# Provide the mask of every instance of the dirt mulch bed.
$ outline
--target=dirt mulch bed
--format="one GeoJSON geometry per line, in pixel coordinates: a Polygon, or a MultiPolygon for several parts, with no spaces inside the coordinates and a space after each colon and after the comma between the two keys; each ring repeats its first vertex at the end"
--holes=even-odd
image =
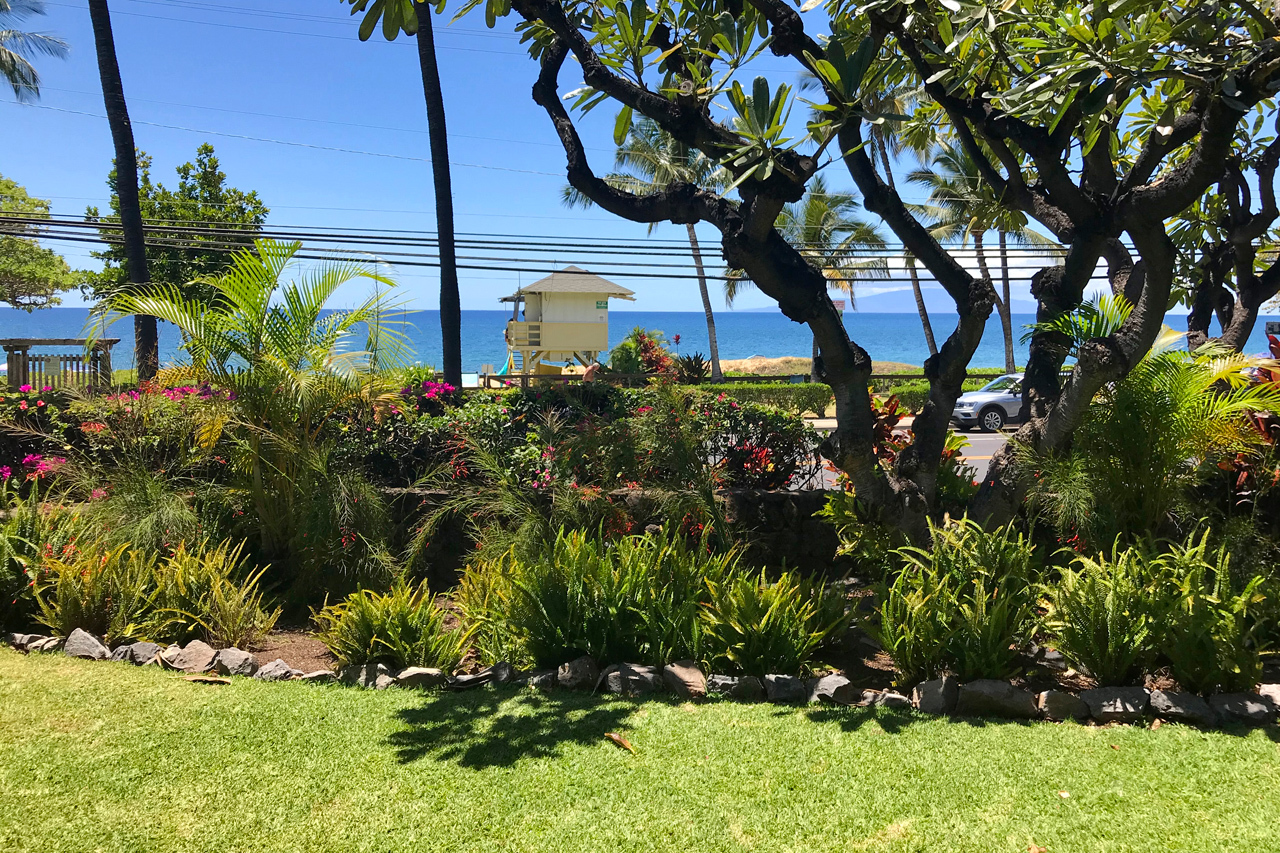
{"type": "Polygon", "coordinates": [[[306,672],[336,668],[336,660],[320,640],[300,629],[274,630],[253,652],[261,666],[278,658],[282,660],[291,667],[306,672]]]}

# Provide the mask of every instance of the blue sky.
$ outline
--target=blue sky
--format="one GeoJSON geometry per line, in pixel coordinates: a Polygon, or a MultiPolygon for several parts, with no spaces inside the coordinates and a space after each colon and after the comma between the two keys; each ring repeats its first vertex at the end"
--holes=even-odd
{"type": "MultiPolygon", "coordinates": [[[[358,42],[355,19],[340,0],[111,0],[116,44],[137,145],[153,157],[152,180],[175,184],[174,167],[193,158],[198,143],[211,141],[233,186],[257,190],[272,210],[269,224],[435,231],[422,87],[412,40],[358,42]],[[357,155],[303,145],[371,152],[357,155]]],[[[439,18],[436,31],[449,127],[458,231],[492,235],[534,235],[552,244],[584,236],[642,239],[647,228],[597,211],[566,209],[560,202],[565,160],[546,116],[529,97],[537,67],[517,41],[511,17],[490,31],[479,14],[452,25],[439,18]]],[[[72,45],[66,61],[42,58],[43,97],[34,108],[15,103],[11,94],[0,93],[0,172],[53,202],[54,213],[80,215],[88,203],[104,206],[112,149],[103,109],[87,7],[76,0],[47,0],[47,17],[29,22],[27,28],[57,35],[72,45]]],[[[498,308],[497,298],[540,276],[500,271],[462,271],[462,303],[468,309],[498,308]]],[[[701,310],[693,282],[629,279],[620,282],[637,291],[637,310],[701,310]]],[[[613,112],[603,106],[580,123],[598,172],[611,165],[613,112]]],[[[438,303],[438,283],[434,270],[402,268],[393,272],[411,305],[430,308],[438,303]]],[[[766,53],[754,69],[776,83],[795,77],[789,66],[766,53]]],[[[92,267],[87,246],[59,244],[73,266],[92,267]]],[[[719,270],[716,232],[703,224],[699,234],[719,270]]],[[[747,310],[771,304],[759,293],[747,292],[734,307],[747,310]]],[[[657,227],[654,240],[683,240],[682,225],[657,227]]],[[[838,166],[828,171],[836,189],[852,186],[838,166]]],[[[566,67],[561,92],[575,88],[580,80],[566,67]]],[[[871,298],[884,284],[865,289],[865,309],[884,301],[871,298]]],[[[569,250],[555,262],[587,264],[569,250]]]]}

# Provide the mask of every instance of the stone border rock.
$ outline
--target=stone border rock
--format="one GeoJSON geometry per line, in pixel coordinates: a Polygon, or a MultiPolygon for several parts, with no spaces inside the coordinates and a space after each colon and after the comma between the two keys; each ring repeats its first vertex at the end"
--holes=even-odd
{"type": "Polygon", "coordinates": [[[302,673],[279,659],[260,666],[252,654],[235,648],[215,650],[199,640],[166,648],[147,642],[123,644],[110,651],[98,638],[77,629],[66,639],[19,633],[0,635],[1,639],[23,653],[64,651],[67,656],[163,667],[188,673],[215,672],[267,681],[297,680],[312,683],[339,683],[379,690],[391,688],[465,690],[488,684],[512,684],[540,690],[558,688],[635,697],[667,691],[678,699],[696,701],[714,696],[744,702],[768,701],[777,704],[825,704],[850,707],[882,707],[898,711],[914,710],[925,715],[993,717],[1024,720],[1136,723],[1151,718],[1207,726],[1230,724],[1257,726],[1276,722],[1280,709],[1280,684],[1261,684],[1258,693],[1216,694],[1205,699],[1196,695],[1135,687],[1101,687],[1074,694],[1056,689],[1034,694],[1003,680],[982,679],[962,684],[951,675],[920,683],[907,695],[898,692],[856,688],[843,674],[832,673],[808,679],[781,673],[762,677],[707,674],[694,661],[677,661],[661,667],[624,663],[602,669],[590,656],[582,656],[554,670],[521,673],[504,661],[470,675],[451,676],[437,669],[414,667],[394,671],[379,663],[302,673]]]}

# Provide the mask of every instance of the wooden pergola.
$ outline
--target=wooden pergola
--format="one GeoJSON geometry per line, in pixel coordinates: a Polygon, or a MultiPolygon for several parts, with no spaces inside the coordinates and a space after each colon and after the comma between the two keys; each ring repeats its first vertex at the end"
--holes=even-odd
{"type": "Polygon", "coordinates": [[[65,338],[61,339],[0,339],[0,345],[6,353],[8,389],[12,392],[27,384],[36,388],[48,386],[55,387],[108,388],[112,383],[111,348],[121,340],[116,338],[88,339],[65,338]],[[55,347],[76,347],[78,351],[49,354],[30,352],[34,348],[50,348],[55,347]]]}

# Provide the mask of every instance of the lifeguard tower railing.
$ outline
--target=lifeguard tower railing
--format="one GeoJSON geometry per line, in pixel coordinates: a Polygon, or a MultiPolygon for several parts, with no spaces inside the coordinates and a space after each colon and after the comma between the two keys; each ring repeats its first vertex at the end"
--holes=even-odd
{"type": "Polygon", "coordinates": [[[89,389],[103,389],[112,386],[111,348],[121,340],[112,338],[92,341],[85,339],[0,339],[0,345],[6,353],[7,387],[12,393],[25,385],[35,388],[50,387],[73,387],[89,389]],[[53,353],[39,352],[53,348],[62,348],[63,352],[53,353]]]}

